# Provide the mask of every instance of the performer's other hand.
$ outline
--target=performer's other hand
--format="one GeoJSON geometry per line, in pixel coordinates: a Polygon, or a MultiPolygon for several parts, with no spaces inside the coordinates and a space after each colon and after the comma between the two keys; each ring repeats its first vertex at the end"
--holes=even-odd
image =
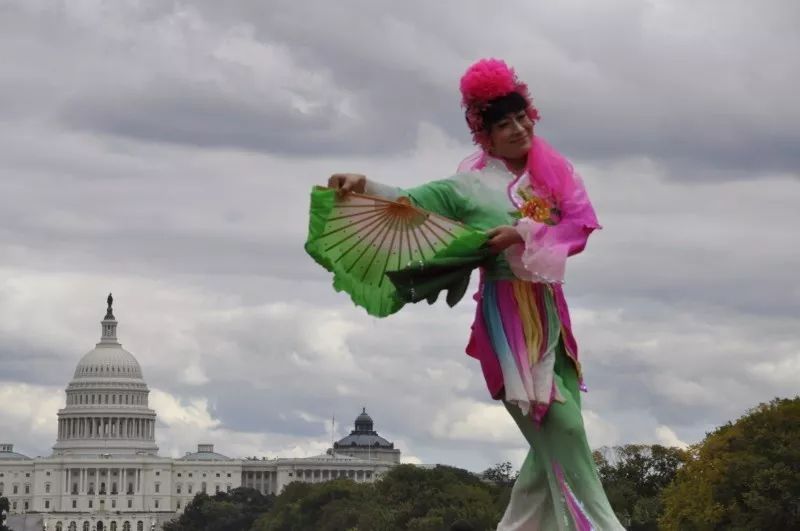
{"type": "Polygon", "coordinates": [[[328,181],[328,187],[336,189],[339,194],[342,195],[352,192],[359,193],[364,193],[366,186],[366,176],[361,174],[349,173],[339,173],[331,176],[328,181]]]}
{"type": "Polygon", "coordinates": [[[519,243],[523,243],[523,239],[515,227],[509,225],[505,225],[494,228],[488,231],[487,234],[489,236],[488,245],[493,253],[498,254],[510,246],[519,243]]]}

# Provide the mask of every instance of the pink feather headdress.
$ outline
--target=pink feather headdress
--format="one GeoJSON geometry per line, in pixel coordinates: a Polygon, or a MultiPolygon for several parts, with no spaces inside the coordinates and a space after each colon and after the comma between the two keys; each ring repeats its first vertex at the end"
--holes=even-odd
{"type": "Polygon", "coordinates": [[[472,134],[474,142],[479,145],[484,146],[488,144],[488,135],[485,129],[481,115],[492,100],[515,92],[525,99],[527,105],[526,112],[533,122],[539,120],[539,113],[532,103],[527,85],[517,79],[515,71],[507,65],[504,61],[490,58],[480,60],[470,66],[460,80],[460,88],[462,96],[462,106],[465,110],[465,117],[472,134]]]}

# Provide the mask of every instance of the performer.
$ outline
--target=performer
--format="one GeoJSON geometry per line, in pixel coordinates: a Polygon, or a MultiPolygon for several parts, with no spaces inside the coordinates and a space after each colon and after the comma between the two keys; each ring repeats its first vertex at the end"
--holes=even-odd
{"type": "Polygon", "coordinates": [[[417,206],[488,232],[490,248],[498,254],[481,269],[480,288],[475,297],[478,304],[466,353],[480,361],[491,397],[502,401],[532,448],[524,462],[498,530],[622,530],[602,488],[584,431],[579,390],[584,390],[578,352],[562,287],[567,257],[583,251],[590,234],[600,227],[582,182],[568,161],[533,131],[540,114],[533,105],[526,85],[518,80],[514,71],[501,60],[483,59],[471,66],[461,79],[460,87],[467,123],[480,150],[462,162],[456,175],[407,190],[387,186],[357,174],[335,174],[328,185],[344,192],[361,192],[393,198],[406,195],[417,206]]]}

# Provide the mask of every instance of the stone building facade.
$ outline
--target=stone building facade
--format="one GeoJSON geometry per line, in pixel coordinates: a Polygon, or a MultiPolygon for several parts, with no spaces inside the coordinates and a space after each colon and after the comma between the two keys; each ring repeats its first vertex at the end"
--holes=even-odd
{"type": "MultiPolygon", "coordinates": [[[[117,324],[109,297],[108,310],[102,322],[100,342],[81,359],[66,389],[65,407],[58,411],[57,439],[51,456],[31,458],[15,452],[12,443],[0,443],[0,496],[8,497],[11,508],[7,522],[16,531],[33,529],[55,531],[154,531],[181,512],[198,492],[216,493],[244,486],[254,488],[265,494],[277,494],[292,481],[319,482],[345,477],[361,482],[372,482],[400,461],[399,450],[384,451],[382,443],[366,453],[358,453],[359,445],[338,449],[346,437],[325,454],[309,458],[235,459],[216,452],[212,444],[199,444],[197,450],[178,459],[159,456],[156,441],[156,412],[148,407],[149,390],[138,362],[117,340],[117,324]]],[[[357,422],[355,433],[367,424],[357,422]]]]}

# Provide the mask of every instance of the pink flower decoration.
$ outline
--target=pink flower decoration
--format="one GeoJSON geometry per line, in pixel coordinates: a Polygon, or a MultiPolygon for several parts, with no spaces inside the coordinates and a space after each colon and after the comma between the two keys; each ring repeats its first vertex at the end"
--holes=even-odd
{"type": "Polygon", "coordinates": [[[514,91],[517,82],[514,70],[507,66],[504,61],[496,59],[483,59],[470,66],[461,79],[460,87],[464,103],[479,101],[486,102],[514,91]]]}
{"type": "Polygon", "coordinates": [[[532,104],[527,85],[518,80],[514,70],[503,61],[498,59],[489,58],[480,60],[470,66],[460,80],[460,88],[462,96],[462,105],[465,109],[465,116],[472,133],[475,143],[481,145],[488,143],[488,136],[484,130],[481,114],[491,100],[515,92],[521,95],[527,103],[527,112],[532,121],[536,122],[539,118],[539,113],[532,104]]]}

